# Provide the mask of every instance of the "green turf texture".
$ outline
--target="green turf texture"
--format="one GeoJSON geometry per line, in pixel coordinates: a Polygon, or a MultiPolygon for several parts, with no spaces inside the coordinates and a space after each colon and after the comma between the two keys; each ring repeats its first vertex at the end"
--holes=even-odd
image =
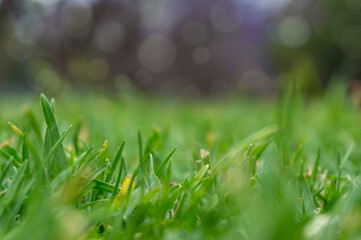
{"type": "Polygon", "coordinates": [[[31,96],[3,96],[0,105],[0,239],[45,239],[290,239],[361,239],[361,191],[360,187],[361,157],[361,111],[350,100],[344,87],[338,86],[317,97],[306,97],[296,90],[282,91],[277,99],[247,99],[241,98],[170,100],[138,94],[124,97],[106,97],[99,95],[78,96],[62,95],[54,101],[41,94],[40,101],[31,96]]]}

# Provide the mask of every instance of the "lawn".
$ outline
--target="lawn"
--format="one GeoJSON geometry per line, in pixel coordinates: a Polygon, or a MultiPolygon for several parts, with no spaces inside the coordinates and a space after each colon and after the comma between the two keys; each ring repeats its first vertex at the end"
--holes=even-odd
{"type": "Polygon", "coordinates": [[[247,98],[238,96],[218,98],[188,99],[151,96],[138,93],[129,95],[85,94],[60,94],[54,101],[44,96],[22,95],[1,96],[0,109],[0,239],[224,239],[361,239],[361,204],[360,177],[361,112],[348,96],[343,85],[328,88],[324,94],[312,97],[303,95],[300,90],[283,90],[277,98],[247,98]]]}

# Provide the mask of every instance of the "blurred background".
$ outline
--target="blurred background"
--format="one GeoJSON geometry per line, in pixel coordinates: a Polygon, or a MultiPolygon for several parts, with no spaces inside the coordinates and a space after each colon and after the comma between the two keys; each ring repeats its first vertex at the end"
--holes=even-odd
{"type": "Polygon", "coordinates": [[[277,91],[277,86],[284,81],[296,81],[308,94],[318,94],[332,81],[354,81],[360,77],[361,65],[361,0],[184,0],[0,0],[0,93],[42,91],[53,95],[71,88],[87,91],[94,89],[101,89],[117,93],[135,89],[144,91],[191,96],[227,94],[229,93],[273,96],[277,91]]]}

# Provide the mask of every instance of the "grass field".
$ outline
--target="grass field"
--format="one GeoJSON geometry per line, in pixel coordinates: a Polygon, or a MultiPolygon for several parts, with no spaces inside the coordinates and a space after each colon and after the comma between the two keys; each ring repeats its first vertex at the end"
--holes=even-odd
{"type": "Polygon", "coordinates": [[[67,94],[57,96],[56,103],[43,96],[2,96],[0,104],[0,239],[209,239],[361,239],[361,202],[360,177],[361,112],[349,99],[343,86],[338,86],[329,89],[324,95],[307,99],[298,91],[286,90],[276,99],[247,99],[236,97],[217,99],[172,99],[142,95],[118,96],[67,94]]]}

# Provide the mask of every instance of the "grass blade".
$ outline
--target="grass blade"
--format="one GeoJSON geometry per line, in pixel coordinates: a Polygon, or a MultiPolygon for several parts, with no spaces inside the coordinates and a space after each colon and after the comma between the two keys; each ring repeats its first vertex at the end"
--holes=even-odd
{"type": "Polygon", "coordinates": [[[9,203],[12,201],[16,194],[22,180],[23,180],[26,168],[27,168],[28,161],[25,161],[19,169],[12,182],[12,183],[3,199],[3,200],[5,203],[9,203]]]}
{"type": "Polygon", "coordinates": [[[157,170],[156,173],[156,175],[159,179],[160,178],[166,166],[177,149],[177,147],[175,147],[171,152],[165,159],[157,170]]]}
{"type": "Polygon", "coordinates": [[[311,180],[313,186],[315,183],[318,171],[319,162],[320,158],[320,151],[321,151],[319,147],[317,155],[315,162],[313,166],[312,174],[311,175],[311,180]]]}
{"type": "Polygon", "coordinates": [[[125,144],[125,139],[121,145],[118,150],[115,158],[113,162],[110,170],[106,178],[105,182],[110,182],[115,171],[119,161],[121,158],[122,154],[125,144]]]}
{"type": "Polygon", "coordinates": [[[70,131],[72,127],[72,125],[70,125],[64,132],[60,138],[54,145],[50,150],[45,160],[45,163],[47,163],[52,155],[58,147],[63,142],[65,138],[68,134],[70,131]]]}
{"type": "Polygon", "coordinates": [[[123,168],[125,161],[124,157],[123,156],[120,163],[119,170],[117,176],[115,185],[114,190],[110,198],[110,203],[111,205],[115,198],[116,197],[120,182],[123,168]]]}
{"type": "MultiPolygon", "coordinates": [[[[45,141],[50,141],[50,145],[53,146],[59,141],[60,137],[59,131],[56,122],[54,115],[54,104],[52,100],[52,106],[50,106],[49,102],[45,95],[41,93],[41,103],[45,120],[46,124],[48,128],[48,139],[45,139],[45,141]]],[[[67,161],[64,149],[62,144],[61,144],[56,148],[54,156],[54,167],[55,173],[59,173],[67,167],[67,161]]]]}
{"type": "Polygon", "coordinates": [[[31,152],[38,167],[42,167],[42,165],[43,165],[41,161],[38,153],[36,149],[30,141],[29,142],[25,134],[23,134],[21,130],[16,127],[13,123],[9,122],[8,123],[13,129],[19,137],[21,137],[25,144],[27,145],[31,152]]]}

